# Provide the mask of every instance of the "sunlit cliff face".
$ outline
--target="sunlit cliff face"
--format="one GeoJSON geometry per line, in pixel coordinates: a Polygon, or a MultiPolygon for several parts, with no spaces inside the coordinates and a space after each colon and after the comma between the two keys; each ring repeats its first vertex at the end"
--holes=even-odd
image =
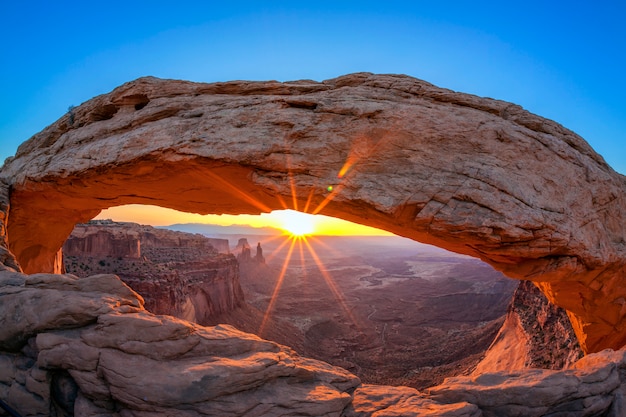
{"type": "Polygon", "coordinates": [[[76,223],[89,220],[105,208],[125,204],[151,204],[193,213],[216,214],[255,214],[285,209],[338,217],[482,259],[512,278],[533,280],[552,302],[567,309],[583,348],[588,352],[626,345],[626,286],[622,285],[626,272],[626,183],[581,138],[561,126],[508,103],[451,92],[409,77],[356,74],[324,82],[198,84],[147,78],[133,82],[75,108],[73,120],[64,117],[23,145],[15,158],[4,166],[1,175],[11,188],[10,209],[7,219],[8,245],[26,273],[59,271],[58,251],[76,223]]]}

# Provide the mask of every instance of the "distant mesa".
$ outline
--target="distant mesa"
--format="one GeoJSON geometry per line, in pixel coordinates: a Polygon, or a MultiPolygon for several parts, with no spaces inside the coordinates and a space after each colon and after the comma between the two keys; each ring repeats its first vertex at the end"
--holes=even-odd
{"type": "Polygon", "coordinates": [[[229,253],[229,243],[227,239],[217,238],[211,238],[195,233],[185,233],[128,222],[116,222],[109,219],[103,220],[92,220],[86,223],[77,224],[63,246],[63,253],[67,255],[73,255],[77,254],[119,256],[135,258],[141,257],[141,246],[156,247],[176,247],[180,248],[187,247],[203,248],[208,252],[229,253]]]}
{"type": "Polygon", "coordinates": [[[270,227],[255,227],[244,225],[233,225],[227,226],[210,224],[196,223],[186,223],[184,224],[175,224],[165,227],[161,227],[166,229],[192,233],[200,233],[207,236],[227,236],[234,235],[257,236],[277,236],[283,234],[282,230],[270,227]]]}

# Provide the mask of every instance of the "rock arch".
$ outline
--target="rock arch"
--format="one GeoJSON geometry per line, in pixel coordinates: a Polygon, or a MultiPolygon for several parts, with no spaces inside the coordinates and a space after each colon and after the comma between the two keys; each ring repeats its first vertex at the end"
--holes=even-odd
{"type": "Polygon", "coordinates": [[[453,92],[407,76],[361,73],[325,81],[195,83],[143,77],[86,102],[20,146],[15,157],[7,160],[0,174],[10,192],[10,210],[5,215],[7,245],[25,272],[59,272],[57,253],[75,223],[89,220],[103,208],[130,203],[146,203],[195,213],[257,213],[284,208],[316,212],[388,230],[403,236],[483,259],[512,278],[533,280],[551,301],[567,309],[584,351],[589,352],[626,345],[626,217],[626,178],[613,171],[583,139],[554,122],[531,114],[515,104],[453,92]]]}

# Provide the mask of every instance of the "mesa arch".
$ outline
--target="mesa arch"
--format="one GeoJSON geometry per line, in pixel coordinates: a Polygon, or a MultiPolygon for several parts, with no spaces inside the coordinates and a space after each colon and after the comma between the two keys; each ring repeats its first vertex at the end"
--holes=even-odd
{"type": "Polygon", "coordinates": [[[197,83],[149,78],[138,79],[80,105],[19,147],[16,157],[8,159],[0,173],[0,185],[10,190],[10,208],[1,207],[6,228],[4,264],[19,265],[24,272],[59,272],[58,250],[76,223],[89,220],[103,208],[130,203],[150,204],[201,214],[256,213],[285,208],[316,212],[384,229],[402,236],[480,258],[512,278],[533,280],[551,301],[567,309],[582,346],[587,353],[626,345],[626,178],[612,170],[582,138],[554,122],[529,113],[517,105],[442,89],[408,76],[359,73],[325,81],[197,83]]]}

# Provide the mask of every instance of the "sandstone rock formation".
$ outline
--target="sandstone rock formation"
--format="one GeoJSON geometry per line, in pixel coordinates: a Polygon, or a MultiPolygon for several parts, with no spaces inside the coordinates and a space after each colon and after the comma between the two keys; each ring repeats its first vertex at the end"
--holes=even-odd
{"type": "MultiPolygon", "coordinates": [[[[226,326],[204,328],[163,316],[154,316],[141,310],[142,299],[110,274],[80,279],[67,275],[40,274],[31,276],[3,273],[2,301],[10,294],[12,303],[2,304],[3,331],[0,335],[3,353],[0,357],[3,373],[0,382],[0,395],[11,400],[23,415],[48,415],[49,406],[58,407],[49,386],[54,377],[67,371],[78,388],[73,413],[80,416],[115,415],[122,410],[133,415],[207,415],[307,415],[311,416],[338,415],[352,399],[350,393],[358,384],[358,378],[342,370],[317,361],[301,358],[288,349],[226,326]],[[21,316],[31,300],[39,300],[49,307],[46,316],[41,318],[35,330],[21,316]],[[142,378],[140,385],[133,382],[138,377],[142,378]]],[[[439,405],[440,409],[458,409],[458,404],[452,407],[439,405]]],[[[432,407],[438,403],[424,400],[432,407]]]]}
{"type": "Polygon", "coordinates": [[[254,259],[255,262],[263,264],[264,262],[265,264],[265,259],[263,255],[263,250],[260,242],[258,242],[257,245],[256,249],[256,253],[253,259],[254,259]]]}
{"type": "Polygon", "coordinates": [[[115,234],[108,230],[97,230],[90,233],[84,233],[85,224],[79,224],[75,228],[72,234],[67,239],[62,248],[64,257],[71,256],[83,256],[100,257],[111,256],[135,259],[141,259],[141,243],[138,237],[121,234],[115,234]],[[81,232],[81,236],[77,235],[81,232]]]}
{"type": "Polygon", "coordinates": [[[7,219],[9,211],[9,188],[6,182],[0,178],[0,270],[4,270],[7,269],[15,271],[20,269],[14,256],[8,248],[7,227],[7,219]]]}
{"type": "MultiPolygon", "coordinates": [[[[105,275],[81,281],[67,275],[36,274],[61,271],[60,247],[76,224],[93,218],[101,209],[121,204],[142,203],[201,213],[257,213],[286,208],[325,214],[388,230],[403,236],[480,258],[514,278],[531,280],[555,303],[567,309],[583,350],[593,352],[626,344],[626,213],[626,179],[612,170],[580,137],[556,123],[531,114],[513,104],[452,92],[406,76],[354,74],[322,82],[239,82],[204,84],[143,78],[88,101],[23,144],[0,170],[0,363],[0,396],[27,415],[48,415],[51,406],[69,406],[50,384],[71,378],[77,386],[74,413],[84,416],[202,415],[384,415],[422,413],[415,392],[368,389],[346,371],[296,356],[289,349],[225,327],[205,328],[145,312],[140,297],[114,277],[105,275]]],[[[430,391],[429,401],[451,405],[446,415],[541,415],[571,411],[581,415],[625,415],[624,351],[590,354],[569,370],[504,373],[453,379],[430,391]]]]}
{"type": "Polygon", "coordinates": [[[237,258],[239,262],[249,262],[252,260],[251,253],[251,249],[249,244],[246,238],[240,238],[235,249],[236,254],[237,252],[237,258]]]}
{"type": "Polygon", "coordinates": [[[575,363],[583,354],[568,317],[563,309],[551,304],[533,283],[529,281],[521,281],[511,300],[504,323],[481,363],[474,370],[473,375],[478,375],[489,372],[518,370],[531,368],[552,369],[562,369],[575,363]]]}
{"type": "Polygon", "coordinates": [[[477,377],[455,377],[424,393],[405,387],[361,385],[359,379],[343,369],[318,361],[301,357],[288,348],[226,326],[204,327],[170,317],[153,315],[142,308],[142,298],[113,275],[99,275],[79,279],[71,275],[37,274],[30,275],[4,270],[0,272],[0,398],[23,416],[74,415],[84,417],[110,417],[171,415],[198,417],[204,415],[237,416],[333,416],[337,417],[438,416],[452,417],[573,415],[580,416],[622,416],[626,411],[624,400],[626,393],[626,351],[606,351],[588,355],[565,371],[539,370],[485,374],[477,377]]]}
{"type": "Polygon", "coordinates": [[[210,238],[202,235],[175,231],[127,222],[114,222],[110,220],[93,220],[89,222],[76,225],[68,239],[64,242],[63,251],[65,255],[77,255],[98,256],[102,255],[141,258],[141,249],[167,248],[170,252],[179,248],[193,248],[209,252],[229,253],[229,243],[227,239],[210,238]]]}
{"type": "Polygon", "coordinates": [[[252,256],[252,250],[248,241],[247,238],[240,238],[235,249],[236,254],[237,252],[237,258],[240,263],[252,262],[261,263],[261,264],[265,263],[265,259],[263,255],[263,251],[260,242],[257,243],[256,252],[254,256],[252,256]]]}
{"type": "Polygon", "coordinates": [[[509,276],[534,281],[552,302],[567,309],[583,349],[588,353],[608,347],[618,348],[626,343],[626,288],[623,284],[626,254],[626,179],[612,170],[580,137],[556,123],[534,115],[510,103],[453,92],[407,76],[358,73],[325,81],[196,83],[143,77],[84,103],[20,146],[15,157],[7,160],[0,175],[10,188],[10,214],[6,217],[9,247],[26,273],[60,271],[58,251],[76,223],[87,221],[104,208],[125,203],[146,203],[199,213],[260,213],[274,209],[291,208],[330,215],[388,230],[403,236],[481,258],[509,276]]]}
{"type": "Polygon", "coordinates": [[[626,408],[624,402],[624,371],[626,367],[626,350],[616,351],[608,350],[585,357],[563,372],[535,369],[520,373],[498,373],[484,374],[477,377],[458,377],[450,378],[443,384],[429,390],[429,398],[446,403],[469,401],[480,408],[484,416],[521,416],[528,417],[552,415],[575,416],[619,416],[626,415],[626,408]]]}
{"type": "Polygon", "coordinates": [[[289,349],[227,326],[205,328],[167,316],[155,316],[142,309],[142,299],[113,275],[102,275],[79,279],[70,275],[35,274],[30,276],[4,271],[0,273],[0,397],[24,416],[50,416],[52,408],[58,407],[58,398],[51,398],[51,392],[62,391],[51,385],[55,375],[67,373],[77,387],[72,415],[84,417],[97,416],[143,416],[166,415],[189,416],[212,415],[307,415],[311,416],[338,415],[351,400],[350,392],[359,384],[358,378],[339,368],[298,356],[289,349]]]}
{"type": "Polygon", "coordinates": [[[81,277],[104,273],[114,273],[144,298],[146,308],[152,313],[169,315],[196,323],[207,324],[217,315],[227,313],[240,306],[245,300],[240,284],[238,264],[234,255],[218,253],[213,243],[228,247],[228,240],[208,238],[201,235],[174,231],[133,223],[98,220],[76,226],[63,246],[65,271],[81,277]]]}

